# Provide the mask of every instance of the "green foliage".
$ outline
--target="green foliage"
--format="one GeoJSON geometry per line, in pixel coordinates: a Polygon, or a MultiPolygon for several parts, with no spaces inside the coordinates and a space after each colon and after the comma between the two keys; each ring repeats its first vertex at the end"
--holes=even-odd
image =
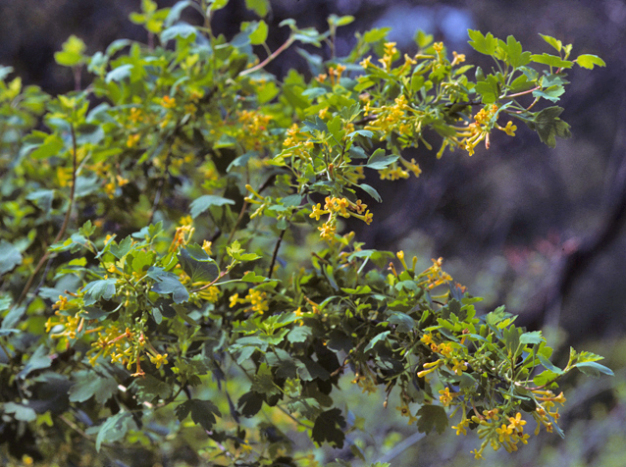
{"type": "MultiPolygon", "coordinates": [[[[548,431],[558,431],[557,380],[576,368],[588,375],[612,374],[594,354],[572,351],[564,369],[549,361],[552,351],[540,332],[524,332],[503,307],[479,316],[475,298],[443,271],[441,258],[425,271],[416,270],[417,257],[408,265],[404,254],[365,249],[352,232],[345,232],[345,218],[370,224],[374,219],[365,201],[383,202],[375,188],[363,182],[366,170],[391,181],[421,174],[418,162],[404,157],[406,147],[439,145],[438,158],[448,149],[473,153],[481,141],[488,150],[494,129],[514,137],[514,119],[526,123],[550,147],[571,134],[556,104],[567,86],[565,71],[576,63],[587,69],[605,62],[591,54],[568,60],[572,47],[543,35],[560,55],[530,54],[511,35],[505,41],[470,30],[471,47],[494,58],[496,67],[489,72],[463,64],[466,58],[418,31],[416,56],[402,55],[381,28],[358,35],[354,50],[341,59],[334,55],[335,33],[354,18],[330,16],[328,32],[298,28],[293,20],[283,20],[291,35],[277,51],[255,55],[254,45],[265,45],[269,26],[262,20],[246,23],[230,42],[210,30],[213,13],[226,5],[226,1],[181,2],[162,11],[150,0],[130,19],[149,30],[149,45],[122,40],[88,58],[81,40],[72,36],[56,56],[57,63],[79,70],[85,65],[94,76],[88,89],[52,98],[34,87],[22,88],[20,78],[8,79],[11,69],[0,68],[0,169],[3,175],[1,194],[0,272],[3,282],[0,298],[0,386],[3,396],[1,429],[15,447],[36,439],[36,447],[47,460],[65,465],[68,453],[92,448],[114,458],[123,446],[173,453],[188,445],[205,463],[260,465],[315,465],[308,453],[316,445],[345,446],[350,432],[361,429],[335,401],[340,377],[348,373],[365,393],[378,392],[399,400],[398,410],[422,433],[443,432],[455,417],[457,435],[475,429],[482,441],[473,454],[480,458],[488,445],[513,451],[526,442],[523,414],[548,431]],[[294,42],[331,47],[331,60],[302,51],[314,77],[291,70],[282,81],[264,71],[265,66],[294,42]],[[200,28],[180,21],[184,8],[195,8],[207,17],[200,28]],[[309,434],[310,445],[295,445],[290,435],[296,428],[309,434]]],[[[269,13],[269,2],[249,0],[245,5],[261,17],[269,13]]],[[[354,456],[364,456],[356,445],[350,446],[354,456]]]]}

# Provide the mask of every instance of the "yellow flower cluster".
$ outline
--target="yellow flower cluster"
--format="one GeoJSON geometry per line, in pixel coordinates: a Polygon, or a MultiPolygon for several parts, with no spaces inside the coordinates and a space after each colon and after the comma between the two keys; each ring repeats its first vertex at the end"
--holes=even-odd
{"type": "Polygon", "coordinates": [[[320,236],[327,241],[333,242],[335,238],[336,228],[336,220],[338,215],[345,218],[354,217],[363,221],[369,225],[373,219],[373,214],[367,209],[367,205],[360,200],[355,203],[346,198],[330,197],[326,197],[324,208],[321,208],[321,203],[312,206],[312,211],[309,217],[319,221],[321,216],[328,214],[328,220],[322,226],[317,228],[321,232],[320,236]]]}
{"type": "Polygon", "coordinates": [[[447,273],[442,270],[443,257],[436,260],[432,258],[433,265],[418,276],[419,279],[424,279],[417,285],[424,286],[429,289],[432,289],[440,285],[447,284],[452,281],[452,277],[447,273]]]}
{"type": "Polygon", "coordinates": [[[300,131],[299,125],[295,123],[286,131],[286,137],[283,142],[283,147],[290,148],[290,151],[285,157],[293,155],[301,159],[310,159],[309,151],[313,149],[314,143],[308,139],[308,137],[300,131]]]}
{"type": "Polygon", "coordinates": [[[271,116],[262,114],[255,110],[243,110],[238,112],[238,120],[242,125],[241,133],[238,136],[238,140],[242,142],[243,146],[248,150],[259,150],[265,146],[270,138],[268,127],[272,118],[271,116]]]}
{"type": "Polygon", "coordinates": [[[556,421],[560,418],[560,414],[558,412],[558,408],[556,408],[551,412],[550,409],[554,408],[556,403],[564,404],[567,401],[562,392],[557,397],[551,390],[534,390],[533,393],[538,395],[537,400],[542,402],[538,406],[533,414],[533,416],[537,422],[537,427],[535,431],[536,436],[538,434],[542,425],[546,428],[546,431],[551,433],[554,428],[554,424],[552,420],[556,421]]]}
{"type": "Polygon", "coordinates": [[[410,134],[412,129],[411,125],[411,121],[407,112],[413,109],[409,107],[405,96],[403,94],[394,100],[394,105],[378,107],[370,107],[370,103],[368,102],[365,109],[368,112],[376,112],[376,119],[365,126],[365,129],[381,133],[380,140],[384,140],[389,134],[395,131],[403,135],[410,134]]]}
{"type": "Polygon", "coordinates": [[[188,244],[192,237],[195,230],[192,224],[193,221],[190,215],[182,218],[180,222],[181,226],[176,228],[174,238],[171,243],[169,249],[170,252],[176,252],[182,247],[188,244]]]}
{"type": "Polygon", "coordinates": [[[263,314],[269,310],[269,302],[266,292],[255,289],[250,289],[245,298],[239,298],[239,294],[237,293],[231,296],[229,300],[229,307],[234,308],[238,304],[249,304],[250,306],[244,310],[263,314]]]}
{"type": "Polygon", "coordinates": [[[479,449],[472,451],[476,459],[484,459],[483,454],[485,448],[489,445],[496,451],[503,446],[508,453],[517,451],[519,443],[527,444],[529,435],[524,433],[524,426],[527,422],[522,419],[522,415],[518,412],[514,417],[499,416],[498,409],[494,409],[490,411],[484,411],[482,416],[473,415],[471,420],[480,425],[477,431],[480,438],[484,440],[479,449]]]}

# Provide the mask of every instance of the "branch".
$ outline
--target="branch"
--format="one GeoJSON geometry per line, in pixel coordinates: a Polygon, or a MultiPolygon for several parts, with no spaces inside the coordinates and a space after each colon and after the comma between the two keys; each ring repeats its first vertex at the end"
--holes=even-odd
{"type": "MultiPolygon", "coordinates": [[[[64,236],[68,226],[75,198],[75,192],[77,172],[77,146],[75,130],[73,124],[71,124],[70,129],[72,142],[73,162],[72,178],[71,183],[69,205],[61,228],[55,239],[53,240],[53,244],[58,243],[64,236]]],[[[46,262],[51,253],[46,248],[46,251],[38,263],[34,271],[31,275],[14,306],[18,306],[23,300],[31,287],[36,276],[46,262]]]]}
{"type": "Polygon", "coordinates": [[[262,62],[255,66],[241,72],[238,76],[244,76],[255,72],[263,68],[272,61],[292,44],[295,40],[294,36],[290,36],[288,40],[262,62]]]}

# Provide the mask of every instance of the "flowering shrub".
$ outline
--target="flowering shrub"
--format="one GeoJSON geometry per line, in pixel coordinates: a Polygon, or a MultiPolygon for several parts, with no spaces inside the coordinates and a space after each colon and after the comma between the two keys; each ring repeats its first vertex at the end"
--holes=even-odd
{"type": "MultiPolygon", "coordinates": [[[[380,28],[357,35],[356,45],[347,57],[323,59],[301,50],[311,67],[312,79],[292,70],[281,80],[265,71],[265,66],[295,42],[334,49],[335,30],[353,18],[330,16],[328,32],[300,28],[290,19],[281,23],[291,31],[288,40],[272,53],[265,44],[269,29],[263,20],[245,23],[231,42],[211,32],[212,17],[227,1],[183,1],[159,11],[151,0],[143,0],[143,11],[130,17],[149,31],[149,45],[122,40],[89,57],[81,40],[72,36],[56,56],[58,64],[73,68],[78,83],[83,66],[94,76],[88,88],[53,98],[9,75],[10,68],[0,68],[0,166],[2,185],[0,374],[2,441],[12,458],[90,465],[92,448],[115,458],[121,446],[142,449],[155,459],[191,447],[197,462],[231,465],[312,465],[317,462],[282,431],[298,428],[317,444],[343,448],[347,432],[358,429],[333,402],[340,376],[348,374],[363,391],[400,399],[398,411],[421,432],[442,432],[450,425],[461,436],[475,430],[479,439],[474,455],[481,459],[487,447],[513,451],[528,441],[527,425],[560,434],[558,405],[566,402],[556,383],[575,367],[589,375],[612,374],[594,353],[572,351],[563,369],[549,362],[552,351],[539,331],[526,332],[503,307],[479,316],[475,298],[443,271],[441,258],[425,271],[416,270],[416,257],[366,248],[345,227],[345,218],[372,224],[371,202],[383,202],[375,189],[363,181],[369,171],[389,181],[421,175],[418,160],[403,158],[403,149],[420,145],[472,155],[479,143],[489,148],[491,137],[514,137],[518,124],[525,123],[549,146],[571,133],[555,104],[564,91],[567,70],[576,64],[589,69],[604,62],[591,54],[571,59],[572,46],[544,35],[557,54],[530,54],[511,36],[505,41],[469,30],[472,48],[496,60],[491,73],[466,64],[466,58],[421,32],[416,35],[417,55],[401,54],[380,28]],[[184,8],[197,8],[207,19],[201,28],[179,21],[184,8]]],[[[267,11],[265,0],[246,2],[262,17],[267,11]]]]}

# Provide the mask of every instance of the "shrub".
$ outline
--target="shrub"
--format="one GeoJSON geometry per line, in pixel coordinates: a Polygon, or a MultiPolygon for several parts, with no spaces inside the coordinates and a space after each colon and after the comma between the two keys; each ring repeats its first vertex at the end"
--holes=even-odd
{"type": "MultiPolygon", "coordinates": [[[[188,462],[247,465],[313,465],[316,461],[286,430],[304,430],[315,444],[343,448],[347,432],[358,429],[333,402],[340,376],[348,374],[364,392],[383,392],[385,407],[392,392],[400,399],[398,409],[419,432],[444,431],[452,418],[457,435],[474,429],[480,439],[473,454],[480,459],[488,446],[514,451],[527,440],[526,423],[532,419],[538,428],[558,432],[559,377],[577,368],[588,374],[611,373],[594,353],[572,351],[565,368],[549,361],[552,351],[539,331],[526,332],[503,307],[479,316],[475,298],[443,271],[441,258],[421,273],[408,255],[364,248],[346,224],[374,222],[368,204],[383,202],[375,188],[363,181],[369,171],[391,181],[421,175],[417,160],[405,158],[405,148],[438,145],[437,159],[447,151],[473,152],[478,144],[515,134],[516,124],[525,123],[549,146],[571,133],[556,103],[565,90],[567,70],[576,64],[589,69],[604,62],[591,54],[570,58],[572,46],[544,35],[557,54],[530,54],[511,35],[504,41],[470,30],[470,46],[496,61],[491,73],[466,64],[464,57],[419,31],[416,55],[402,55],[381,28],[358,34],[355,47],[345,58],[333,55],[336,30],[354,18],[330,16],[326,33],[284,21],[291,34],[274,53],[265,45],[269,28],[263,20],[244,23],[232,41],[213,35],[210,20],[227,1],[184,1],[160,11],[151,0],[143,0],[143,11],[130,16],[149,30],[149,45],[121,39],[89,57],[81,40],[71,36],[56,55],[57,63],[73,69],[78,82],[84,66],[94,77],[88,88],[52,98],[33,86],[22,89],[20,78],[8,79],[10,68],[1,68],[0,170],[2,174],[0,270],[2,274],[0,348],[2,437],[9,455],[20,460],[46,460],[50,465],[91,464],[94,449],[121,460],[127,447],[150,464],[165,455],[188,462]],[[291,70],[281,80],[265,71],[265,66],[295,42],[320,47],[329,44],[330,59],[299,49],[310,65],[312,78],[291,70]],[[197,8],[207,19],[202,27],[179,21],[184,8],[197,8]]],[[[261,17],[267,12],[265,1],[247,2],[261,17]]],[[[351,453],[363,456],[355,444],[351,453]]]]}

